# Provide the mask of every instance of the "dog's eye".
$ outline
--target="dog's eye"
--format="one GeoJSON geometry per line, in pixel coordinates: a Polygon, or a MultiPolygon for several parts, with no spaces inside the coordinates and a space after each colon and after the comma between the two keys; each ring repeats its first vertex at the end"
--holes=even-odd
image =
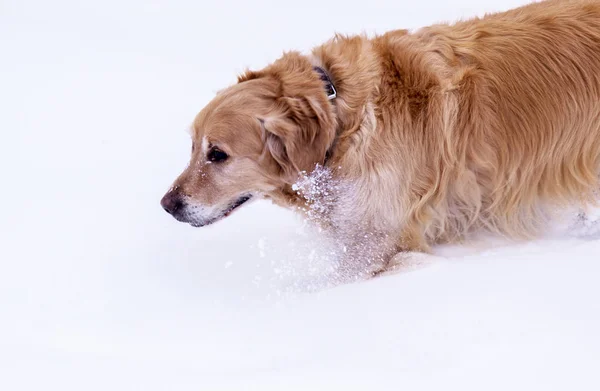
{"type": "Polygon", "coordinates": [[[213,147],[213,149],[212,147],[208,153],[207,158],[207,159],[212,162],[221,162],[225,161],[228,157],[226,153],[215,147],[213,147]]]}

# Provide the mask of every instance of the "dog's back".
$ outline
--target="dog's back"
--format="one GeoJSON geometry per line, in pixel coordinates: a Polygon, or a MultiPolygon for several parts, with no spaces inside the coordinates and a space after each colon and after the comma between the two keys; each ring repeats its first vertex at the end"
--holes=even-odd
{"type": "Polygon", "coordinates": [[[459,108],[454,140],[465,159],[467,169],[474,170],[482,193],[482,222],[509,232],[527,232],[548,213],[545,207],[588,198],[598,186],[598,176],[600,172],[600,1],[548,1],[470,23],[458,24],[453,30],[456,51],[454,56],[466,73],[462,81],[462,104],[459,108]],[[475,46],[459,42],[467,36],[475,46]],[[462,139],[470,142],[461,145],[462,139]]]}
{"type": "Polygon", "coordinates": [[[536,233],[553,207],[576,201],[588,202],[597,188],[600,169],[600,1],[548,1],[450,26],[440,25],[420,30],[415,37],[433,53],[444,59],[445,68],[438,72],[447,110],[444,114],[452,123],[442,127],[439,136],[449,144],[442,152],[442,164],[456,166],[449,176],[440,175],[434,191],[446,190],[437,212],[429,225],[419,221],[418,225],[430,227],[429,235],[436,237],[459,235],[472,224],[518,236],[536,233]]]}

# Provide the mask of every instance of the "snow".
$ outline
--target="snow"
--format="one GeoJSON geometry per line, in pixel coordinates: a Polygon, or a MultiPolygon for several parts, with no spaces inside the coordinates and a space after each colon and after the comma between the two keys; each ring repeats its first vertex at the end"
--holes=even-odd
{"type": "Polygon", "coordinates": [[[331,262],[318,235],[291,212],[257,201],[214,226],[196,230],[169,217],[159,206],[160,198],[187,161],[190,145],[186,130],[197,111],[246,67],[259,68],[289,49],[307,50],[335,33],[380,32],[395,28],[410,28],[513,7],[525,1],[470,0],[406,2],[392,1],[346,2],[339,1],[267,2],[122,1],[84,2],[58,0],[52,2],[7,0],[0,5],[0,98],[1,164],[3,177],[0,260],[0,390],[328,390],[341,389],[412,390],[599,389],[600,341],[600,244],[591,221],[580,223],[581,235],[554,234],[536,241],[516,243],[488,237],[466,245],[438,248],[436,257],[425,257],[397,274],[322,290],[321,279],[331,262]]]}

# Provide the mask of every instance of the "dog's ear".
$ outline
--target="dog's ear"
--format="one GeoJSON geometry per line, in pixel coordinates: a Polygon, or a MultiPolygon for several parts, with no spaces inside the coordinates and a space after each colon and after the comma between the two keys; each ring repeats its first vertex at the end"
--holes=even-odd
{"type": "Polygon", "coordinates": [[[259,118],[262,128],[262,136],[264,148],[264,152],[270,155],[279,167],[283,175],[287,179],[292,180],[293,175],[299,172],[289,156],[285,141],[293,131],[287,123],[283,120],[275,118],[259,118]]]}
{"type": "Polygon", "coordinates": [[[323,164],[327,150],[331,145],[335,136],[335,128],[330,114],[323,111],[310,102],[305,98],[282,98],[281,103],[286,107],[285,114],[278,117],[259,118],[263,129],[263,140],[266,151],[270,154],[280,167],[287,181],[291,183],[295,182],[300,172],[309,172],[313,170],[316,164],[323,164]]]}

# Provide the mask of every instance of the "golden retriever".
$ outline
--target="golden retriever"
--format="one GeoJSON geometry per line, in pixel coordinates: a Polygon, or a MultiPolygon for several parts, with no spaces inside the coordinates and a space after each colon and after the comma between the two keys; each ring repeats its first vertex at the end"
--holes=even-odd
{"type": "Polygon", "coordinates": [[[292,51],[260,71],[248,71],[239,78],[238,83],[222,91],[197,115],[193,125],[191,162],[162,200],[162,206],[177,219],[195,226],[211,225],[254,197],[267,197],[280,205],[301,209],[342,242],[350,260],[365,256],[365,234],[374,244],[369,250],[368,270],[382,270],[395,253],[428,251],[433,244],[463,240],[472,232],[486,230],[513,237],[530,237],[540,233],[556,209],[566,205],[588,205],[594,202],[594,193],[599,187],[600,161],[600,0],[550,0],[453,24],[439,24],[413,32],[398,30],[370,38],[363,36],[337,36],[305,55],[292,51]],[[310,173],[320,171],[318,184],[310,173]]]}

